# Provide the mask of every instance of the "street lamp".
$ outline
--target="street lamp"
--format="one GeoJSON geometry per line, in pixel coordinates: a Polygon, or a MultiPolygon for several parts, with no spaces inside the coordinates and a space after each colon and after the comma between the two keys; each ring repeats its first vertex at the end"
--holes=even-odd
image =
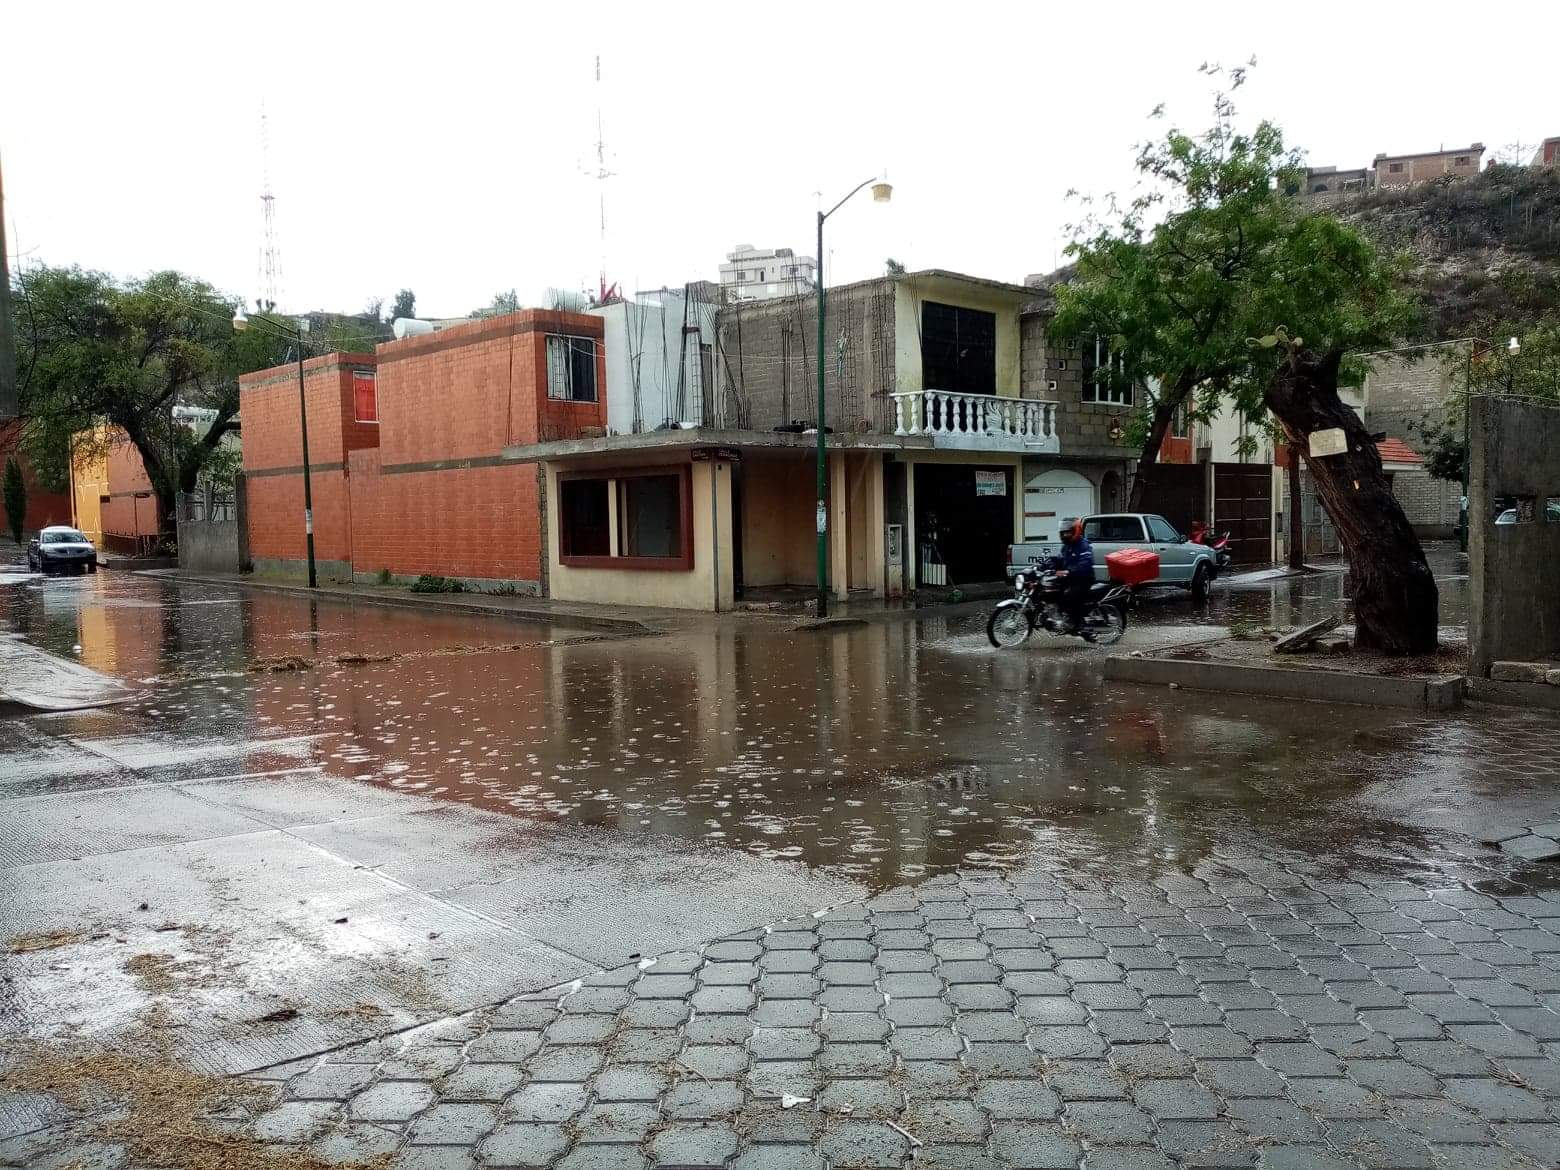
{"type": "MultiPolygon", "coordinates": [[[[311,589],[317,587],[315,548],[312,517],[312,498],[307,419],[304,366],[304,339],[308,331],[307,318],[298,318],[296,329],[289,329],[272,318],[264,317],[262,321],[265,330],[293,341],[296,345],[304,492],[304,525],[306,540],[308,585],[311,589]]],[[[240,305],[232,321],[233,329],[240,332],[249,328],[251,323],[240,305]]]]}
{"type": "Polygon", "coordinates": [[[826,616],[828,601],[828,509],[827,504],[825,358],[825,296],[823,232],[826,219],[867,186],[871,184],[874,201],[882,203],[890,202],[893,187],[885,180],[869,178],[858,185],[826,212],[820,209],[817,215],[817,378],[816,459],[817,510],[816,515],[817,549],[817,588],[816,609],[818,618],[826,616]]]}

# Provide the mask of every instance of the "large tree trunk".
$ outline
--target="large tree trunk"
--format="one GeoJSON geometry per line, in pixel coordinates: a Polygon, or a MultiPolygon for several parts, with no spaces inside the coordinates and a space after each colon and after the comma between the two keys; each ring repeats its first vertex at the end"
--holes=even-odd
{"type": "Polygon", "coordinates": [[[1286,362],[1266,389],[1266,405],[1281,424],[1289,441],[1300,446],[1320,497],[1340,537],[1354,583],[1356,646],[1398,655],[1433,653],[1438,644],[1438,592],[1418,539],[1392,493],[1373,440],[1354,411],[1339,399],[1337,387],[1341,350],[1319,355],[1303,349],[1286,362]],[[1332,428],[1343,429],[1348,449],[1342,454],[1316,457],[1309,454],[1309,435],[1332,428]]]}
{"type": "Polygon", "coordinates": [[[1154,468],[1158,461],[1163,442],[1167,435],[1176,410],[1191,392],[1191,385],[1178,385],[1163,391],[1155,404],[1148,433],[1139,457],[1133,481],[1128,511],[1135,512],[1143,511],[1154,468]]]}
{"type": "Polygon", "coordinates": [[[1299,443],[1289,442],[1288,447],[1288,502],[1287,506],[1288,522],[1288,567],[1293,570],[1303,570],[1305,562],[1305,551],[1303,545],[1303,526],[1301,514],[1302,494],[1299,476],[1301,468],[1301,449],[1299,443]]]}

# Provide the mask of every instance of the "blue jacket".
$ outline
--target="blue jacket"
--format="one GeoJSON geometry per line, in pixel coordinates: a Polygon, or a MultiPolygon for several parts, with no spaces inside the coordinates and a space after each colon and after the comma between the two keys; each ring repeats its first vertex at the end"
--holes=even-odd
{"type": "Polygon", "coordinates": [[[1070,574],[1077,574],[1092,579],[1094,575],[1094,557],[1091,543],[1085,538],[1080,536],[1077,540],[1069,543],[1063,542],[1059,553],[1060,567],[1067,570],[1070,574]]]}

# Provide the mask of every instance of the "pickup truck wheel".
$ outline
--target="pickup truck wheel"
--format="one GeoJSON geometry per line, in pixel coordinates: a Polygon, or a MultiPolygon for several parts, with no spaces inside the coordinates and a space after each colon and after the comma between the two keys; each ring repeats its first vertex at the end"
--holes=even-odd
{"type": "Polygon", "coordinates": [[[1200,562],[1196,568],[1189,588],[1192,599],[1196,605],[1204,605],[1209,601],[1211,576],[1207,562],[1200,562]]]}

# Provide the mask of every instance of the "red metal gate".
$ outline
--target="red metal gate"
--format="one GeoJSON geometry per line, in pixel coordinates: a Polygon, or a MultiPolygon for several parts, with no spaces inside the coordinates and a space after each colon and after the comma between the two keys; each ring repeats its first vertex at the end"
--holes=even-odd
{"type": "Polygon", "coordinates": [[[1237,564],[1269,564],[1272,559],[1272,467],[1266,464],[1214,463],[1214,532],[1230,531],[1232,561],[1237,564]]]}

